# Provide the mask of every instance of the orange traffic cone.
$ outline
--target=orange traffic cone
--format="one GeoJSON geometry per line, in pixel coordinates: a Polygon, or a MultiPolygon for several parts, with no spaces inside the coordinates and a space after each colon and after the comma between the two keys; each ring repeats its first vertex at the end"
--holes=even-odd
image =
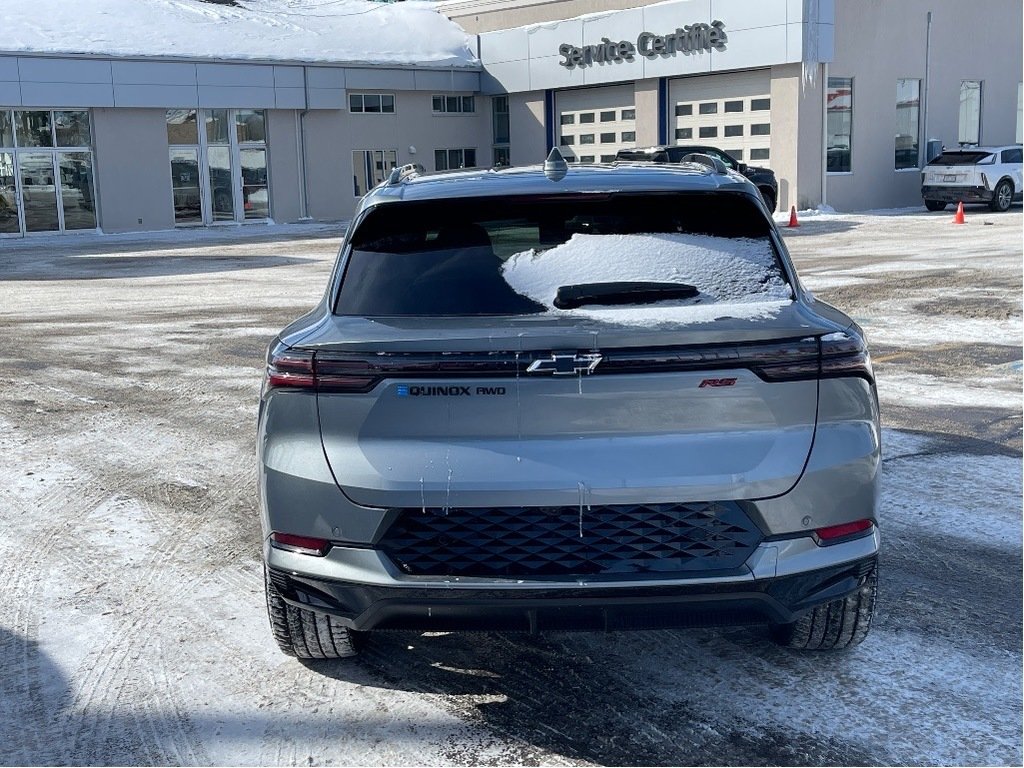
{"type": "Polygon", "coordinates": [[[962,201],[958,203],[957,210],[953,222],[955,224],[966,224],[965,220],[962,201]]]}
{"type": "Polygon", "coordinates": [[[797,217],[795,206],[792,206],[789,221],[787,227],[791,228],[795,228],[800,226],[797,217]]]}

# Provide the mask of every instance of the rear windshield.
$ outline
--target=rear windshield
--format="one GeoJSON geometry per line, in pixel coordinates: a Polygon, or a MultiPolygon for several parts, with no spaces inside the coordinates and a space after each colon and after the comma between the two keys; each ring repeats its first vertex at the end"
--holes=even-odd
{"type": "Polygon", "coordinates": [[[944,152],[929,162],[928,165],[959,166],[965,166],[974,165],[982,162],[986,162],[993,156],[987,152],[969,152],[944,152]]]}
{"type": "Polygon", "coordinates": [[[389,316],[515,315],[558,312],[553,303],[561,286],[643,281],[694,285],[698,292],[691,304],[788,298],[791,294],[770,236],[770,223],[752,200],[743,195],[722,193],[627,194],[615,193],[555,197],[454,199],[381,205],[371,211],[353,234],[335,309],[339,315],[389,316]]]}

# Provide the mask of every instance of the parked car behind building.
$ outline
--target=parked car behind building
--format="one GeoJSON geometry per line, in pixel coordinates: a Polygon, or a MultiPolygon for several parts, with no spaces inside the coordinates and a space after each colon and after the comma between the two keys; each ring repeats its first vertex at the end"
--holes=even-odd
{"type": "Polygon", "coordinates": [[[1018,145],[987,147],[969,147],[953,150],[945,150],[926,165],[922,173],[922,194],[926,208],[930,211],[941,211],[950,203],[986,203],[995,211],[1007,211],[1013,202],[1021,200],[1024,183],[1022,179],[1022,146],[1018,145]]]}
{"type": "Polygon", "coordinates": [[[678,163],[688,154],[704,154],[719,160],[730,169],[738,172],[747,177],[759,190],[766,206],[771,213],[775,210],[778,198],[778,184],[774,171],[768,168],[752,166],[737,160],[727,152],[712,146],[685,144],[687,145],[658,146],[647,148],[618,150],[617,159],[626,160],[641,160],[662,163],[678,163]]]}

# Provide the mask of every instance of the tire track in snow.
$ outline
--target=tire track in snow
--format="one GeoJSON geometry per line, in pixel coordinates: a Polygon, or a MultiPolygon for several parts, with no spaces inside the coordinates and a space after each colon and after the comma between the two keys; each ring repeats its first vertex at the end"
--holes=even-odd
{"type": "MultiPolygon", "coordinates": [[[[81,575],[88,574],[69,534],[75,528],[70,516],[79,505],[89,508],[100,505],[105,494],[92,483],[63,477],[74,472],[76,477],[83,473],[68,467],[51,467],[46,459],[35,456],[27,442],[5,424],[0,434],[0,452],[11,458],[10,472],[31,473],[46,485],[38,499],[24,501],[25,507],[8,509],[9,525],[21,527],[21,520],[25,514],[31,515],[30,534],[26,537],[18,536],[19,547],[17,555],[4,553],[4,561],[49,565],[49,572],[64,574],[69,565],[81,575]],[[27,548],[22,543],[27,539],[30,543],[27,548]]],[[[48,727],[20,729],[16,737],[12,736],[6,741],[26,763],[37,761],[53,746],[44,734],[60,715],[58,703],[46,701],[46,677],[40,670],[45,657],[40,649],[40,594],[36,583],[37,573],[33,568],[19,567],[5,573],[0,592],[10,604],[10,632],[5,648],[0,649],[0,690],[5,694],[1,697],[12,709],[20,703],[28,709],[21,717],[6,719],[2,725],[21,722],[28,717],[44,721],[48,727]]]]}
{"type": "Polygon", "coordinates": [[[153,531],[157,541],[141,550],[145,557],[145,567],[132,567],[130,562],[122,573],[127,579],[116,596],[121,600],[119,615],[126,618],[84,659],[77,672],[78,691],[72,703],[73,719],[67,741],[74,743],[74,755],[87,756],[91,762],[169,762],[177,755],[192,755],[191,765],[206,762],[198,737],[175,722],[176,699],[162,686],[140,687],[140,676],[147,673],[138,663],[141,658],[153,659],[152,649],[176,597],[176,591],[168,586],[189,575],[175,569],[181,554],[204,520],[203,515],[175,516],[173,508],[162,503],[160,485],[153,490],[147,471],[113,463],[126,452],[116,452],[96,461],[96,473],[118,497],[118,506],[111,512],[121,512],[132,528],[153,531]],[[132,738],[123,736],[126,723],[134,723],[132,738]],[[152,501],[140,496],[138,490],[148,491],[152,501]]]}

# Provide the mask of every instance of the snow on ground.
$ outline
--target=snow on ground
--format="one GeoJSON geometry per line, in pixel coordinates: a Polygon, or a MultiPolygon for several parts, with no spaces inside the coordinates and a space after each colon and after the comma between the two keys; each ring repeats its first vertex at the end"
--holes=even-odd
{"type": "Polygon", "coordinates": [[[4,0],[2,50],[12,53],[63,53],[126,56],[154,56],[353,63],[427,64],[439,66],[469,66],[477,63],[469,38],[461,28],[439,13],[432,2],[381,3],[362,0],[238,0],[231,6],[193,0],[92,0],[83,3],[66,0],[4,0]]]}
{"type": "Polygon", "coordinates": [[[709,323],[720,317],[752,318],[771,317],[790,302],[791,292],[776,266],[771,244],[766,240],[674,234],[591,235],[576,233],[567,242],[540,253],[533,250],[515,254],[503,264],[502,275],[515,291],[549,308],[551,312],[563,315],[580,315],[606,321],[631,325],[709,323]],[[645,281],[688,284],[700,291],[691,299],[659,302],[651,306],[599,307],[595,305],[572,309],[555,309],[554,302],[560,287],[583,284],[645,281]]]}
{"type": "Polygon", "coordinates": [[[904,405],[927,406],[976,406],[1011,409],[1019,409],[1023,403],[1020,386],[1013,387],[1013,377],[1001,376],[977,376],[972,378],[969,384],[947,381],[940,377],[924,374],[886,372],[879,374],[880,398],[883,403],[898,403],[904,405]]]}

